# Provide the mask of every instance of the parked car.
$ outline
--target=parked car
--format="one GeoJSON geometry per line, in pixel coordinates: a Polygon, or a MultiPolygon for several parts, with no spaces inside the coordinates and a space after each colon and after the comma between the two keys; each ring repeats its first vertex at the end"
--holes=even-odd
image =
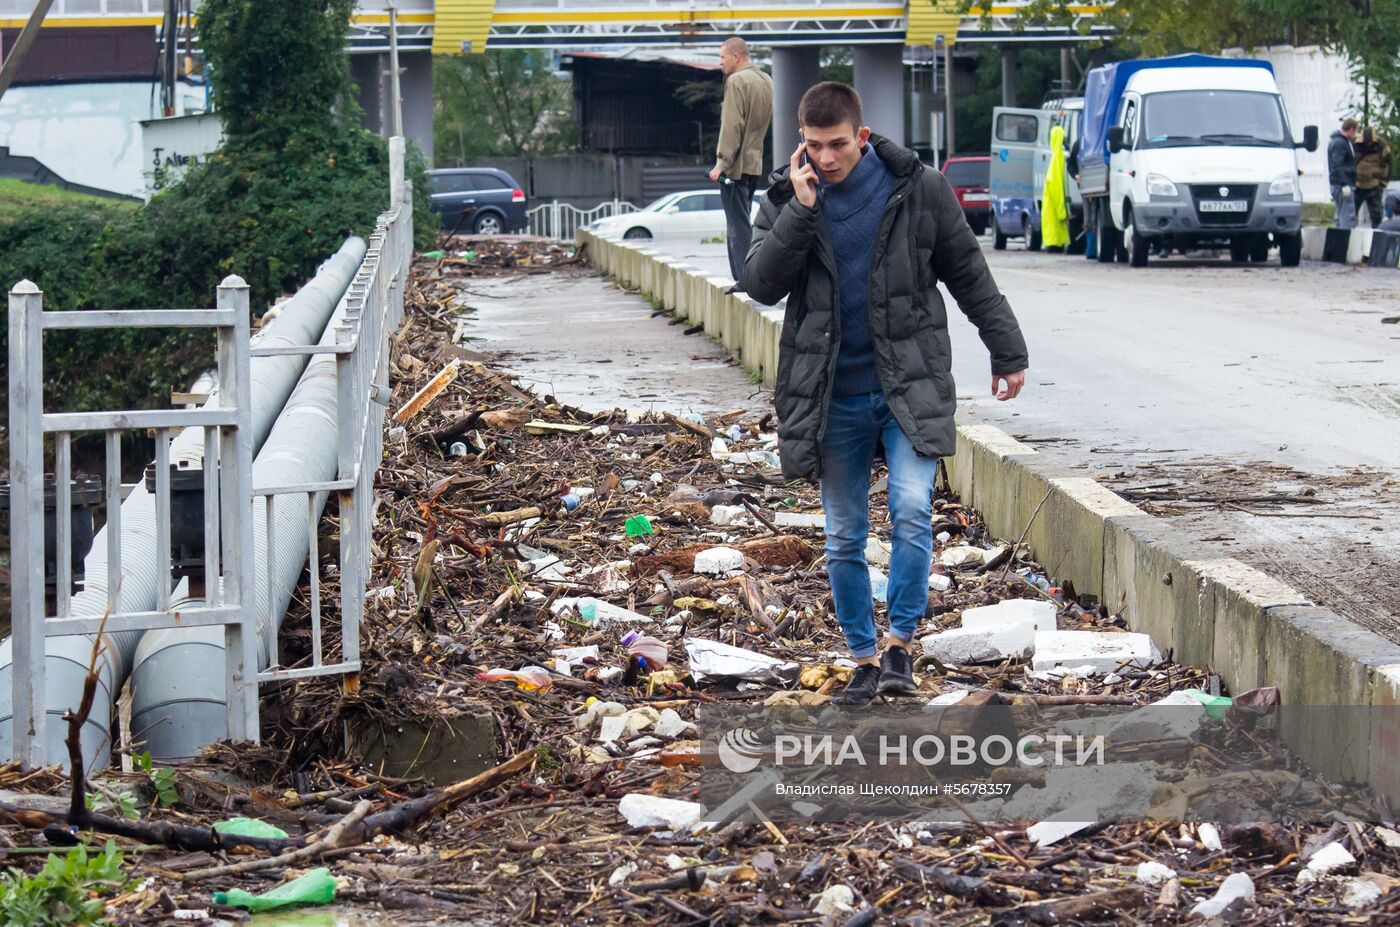
{"type": "Polygon", "coordinates": [[[458,228],[467,229],[476,234],[490,235],[523,231],[527,226],[527,198],[521,186],[505,171],[491,168],[455,168],[429,171],[430,199],[431,207],[439,216],[442,227],[449,229],[458,228]]]}
{"type": "Polygon", "coordinates": [[[976,235],[984,234],[991,220],[991,201],[989,185],[990,161],[989,156],[955,156],[944,163],[942,171],[952,187],[963,210],[965,218],[976,235]]]}
{"type": "Polygon", "coordinates": [[[709,189],[681,191],[663,196],[637,211],[596,220],[588,226],[589,230],[605,234],[620,234],[624,239],[685,238],[705,238],[725,235],[726,223],[720,195],[716,188],[709,189]]]}

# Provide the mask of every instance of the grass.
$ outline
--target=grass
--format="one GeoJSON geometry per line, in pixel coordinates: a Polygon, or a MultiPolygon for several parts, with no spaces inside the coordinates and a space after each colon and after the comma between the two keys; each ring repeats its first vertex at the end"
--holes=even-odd
{"type": "Polygon", "coordinates": [[[53,185],[36,184],[9,178],[0,178],[0,217],[37,207],[88,206],[109,209],[129,209],[133,211],[140,206],[139,202],[72,192],[53,185]]]}

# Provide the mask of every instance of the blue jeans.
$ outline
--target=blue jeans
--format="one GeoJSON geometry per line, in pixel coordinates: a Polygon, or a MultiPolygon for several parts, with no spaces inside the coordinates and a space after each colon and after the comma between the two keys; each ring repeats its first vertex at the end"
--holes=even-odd
{"type": "Polygon", "coordinates": [[[825,517],[827,567],[838,621],[854,658],[872,657],[878,650],[872,589],[865,552],[869,529],[869,490],[876,443],[883,444],[889,472],[888,493],[892,535],[892,551],[887,592],[887,608],[892,636],[911,641],[927,609],[932,546],[931,509],[938,459],[919,455],[890,412],[881,392],[832,398],[822,447],[822,474],[820,485],[825,517]]]}

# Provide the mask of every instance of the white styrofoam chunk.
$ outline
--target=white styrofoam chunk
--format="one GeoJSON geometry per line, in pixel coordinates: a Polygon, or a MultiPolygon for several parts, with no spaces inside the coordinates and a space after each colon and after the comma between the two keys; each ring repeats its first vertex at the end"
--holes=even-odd
{"type": "Polygon", "coordinates": [[[824,513],[801,513],[784,511],[775,513],[771,520],[778,527],[813,528],[822,528],[825,524],[825,518],[824,513]]]}
{"type": "Polygon", "coordinates": [[[641,793],[630,793],[619,799],[618,810],[632,827],[666,826],[676,830],[693,825],[706,811],[705,806],[698,803],[641,793]]]}
{"type": "Polygon", "coordinates": [[[1253,897],[1256,888],[1249,876],[1243,873],[1234,873],[1223,881],[1214,896],[1200,902],[1193,907],[1190,913],[1209,919],[1218,916],[1233,902],[1239,899],[1247,900],[1253,897]]]}
{"type": "Polygon", "coordinates": [[[718,526],[732,526],[746,524],[748,517],[748,511],[744,506],[716,505],[711,509],[710,518],[711,523],[718,526]]]}
{"type": "Polygon", "coordinates": [[[734,548],[714,547],[701,551],[695,555],[694,572],[715,575],[720,575],[735,570],[741,569],[743,564],[743,554],[734,548]]]}
{"type": "Polygon", "coordinates": [[[1010,599],[991,605],[967,609],[962,613],[961,622],[963,628],[993,630],[1007,628],[1016,624],[1029,622],[1035,631],[1054,631],[1056,627],[1056,606],[1050,602],[1026,599],[1010,599]]]}
{"type": "Polygon", "coordinates": [[[1024,658],[1032,646],[1035,636],[1032,626],[1028,623],[1022,623],[1003,630],[978,630],[966,628],[955,628],[925,637],[920,640],[926,655],[935,657],[945,664],[953,665],[1000,660],[1009,657],[1024,658]]]}
{"type": "Polygon", "coordinates": [[[1061,665],[1087,669],[1091,672],[1111,672],[1127,662],[1145,666],[1161,661],[1160,653],[1147,634],[1126,632],[1122,633],[1091,631],[1056,631],[1038,631],[1034,634],[1032,671],[1045,671],[1061,665]]]}

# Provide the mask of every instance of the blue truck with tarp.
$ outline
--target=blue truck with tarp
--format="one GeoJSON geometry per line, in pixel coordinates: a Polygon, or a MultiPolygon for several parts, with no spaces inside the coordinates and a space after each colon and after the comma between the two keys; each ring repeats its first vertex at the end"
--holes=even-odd
{"type": "Polygon", "coordinates": [[[1096,257],[1103,262],[1121,261],[1141,268],[1150,257],[1209,248],[1228,250],[1232,262],[1264,262],[1275,247],[1284,266],[1296,265],[1300,259],[1302,199],[1296,148],[1317,149],[1317,127],[1305,127],[1303,141],[1295,141],[1270,64],[1260,60],[1187,54],[1168,57],[1122,61],[1094,68],[1087,77],[1077,156],[1085,224],[1096,232],[1096,257]]]}

